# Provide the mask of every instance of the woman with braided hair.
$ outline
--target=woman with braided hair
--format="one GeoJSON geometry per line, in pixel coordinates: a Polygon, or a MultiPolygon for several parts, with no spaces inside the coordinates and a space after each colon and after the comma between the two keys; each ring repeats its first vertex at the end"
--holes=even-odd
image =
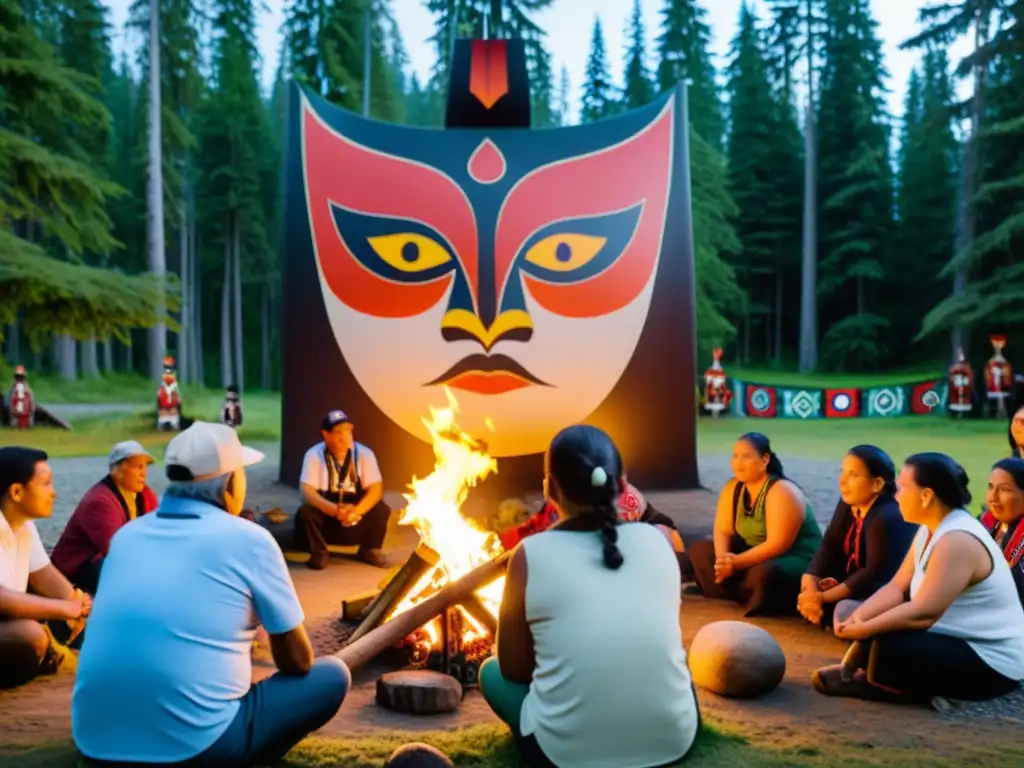
{"type": "Polygon", "coordinates": [[[591,426],[577,425],[563,430],[553,440],[545,457],[545,496],[559,510],[559,524],[522,540],[510,562],[497,630],[497,655],[480,668],[480,685],[486,702],[512,730],[530,766],[637,768],[672,764],[689,752],[699,728],[700,718],[679,627],[679,566],[672,547],[656,526],[621,524],[617,504],[624,485],[623,461],[609,435],[591,426]]]}

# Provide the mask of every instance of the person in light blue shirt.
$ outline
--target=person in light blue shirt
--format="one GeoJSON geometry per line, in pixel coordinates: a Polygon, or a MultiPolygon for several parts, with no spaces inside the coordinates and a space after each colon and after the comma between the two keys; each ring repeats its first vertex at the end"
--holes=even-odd
{"type": "Polygon", "coordinates": [[[114,535],[100,578],[101,585],[80,656],[72,701],[72,734],[79,751],[94,764],[117,763],[204,766],[252,766],[276,762],[300,740],[329,721],[339,709],[352,681],[346,664],[333,657],[315,659],[303,624],[304,616],[281,551],[268,531],[239,517],[247,490],[244,467],[262,460],[262,453],[242,446],[232,428],[198,421],[171,440],[164,459],[170,484],[157,511],[128,523],[114,535]],[[266,628],[278,673],[253,686],[250,648],[257,623],[266,628]]]}

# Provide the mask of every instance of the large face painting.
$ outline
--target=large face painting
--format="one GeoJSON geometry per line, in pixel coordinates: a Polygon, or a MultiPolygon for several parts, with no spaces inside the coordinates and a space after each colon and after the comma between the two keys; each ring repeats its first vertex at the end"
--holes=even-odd
{"type": "Polygon", "coordinates": [[[695,487],[692,254],[686,246],[690,212],[674,189],[680,142],[678,103],[671,94],[648,107],[611,121],[564,129],[414,129],[364,120],[294,87],[291,97],[285,263],[286,285],[283,480],[294,484],[303,450],[318,439],[318,420],[329,408],[344,408],[354,420],[359,440],[376,450],[389,487],[398,488],[430,467],[431,453],[423,420],[431,406],[445,405],[447,387],[459,402],[461,427],[486,440],[502,475],[514,485],[540,488],[540,458],[554,434],[565,425],[587,421],[609,430],[625,454],[631,479],[648,487],[695,487]]]}

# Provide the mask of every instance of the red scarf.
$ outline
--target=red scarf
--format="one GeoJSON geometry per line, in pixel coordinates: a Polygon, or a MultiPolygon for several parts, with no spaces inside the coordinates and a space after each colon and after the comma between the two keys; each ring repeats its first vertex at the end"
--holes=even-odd
{"type": "MultiPolygon", "coordinates": [[[[1003,554],[1011,568],[1016,566],[1024,553],[1024,524],[1018,520],[1011,535],[1003,542],[1003,554]]],[[[982,523],[994,538],[999,534],[999,530],[1002,524],[990,511],[986,511],[981,518],[982,523]]]]}
{"type": "Polygon", "coordinates": [[[847,561],[846,570],[847,575],[851,574],[861,566],[860,559],[860,545],[864,519],[864,515],[859,516],[851,509],[854,519],[853,523],[848,530],[844,545],[844,551],[848,559],[847,561]]]}

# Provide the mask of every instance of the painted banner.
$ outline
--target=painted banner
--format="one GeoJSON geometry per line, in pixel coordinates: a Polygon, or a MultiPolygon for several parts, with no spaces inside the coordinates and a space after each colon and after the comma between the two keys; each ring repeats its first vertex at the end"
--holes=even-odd
{"type": "Polygon", "coordinates": [[[933,379],[914,383],[865,388],[838,388],[826,389],[781,387],[729,379],[729,386],[733,393],[731,413],[737,416],[763,418],[786,418],[806,420],[824,418],[889,417],[907,415],[922,415],[945,412],[947,406],[948,382],[944,379],[933,379]]]}
{"type": "Polygon", "coordinates": [[[293,84],[290,89],[287,122],[281,482],[296,485],[304,451],[319,440],[323,413],[343,408],[355,424],[357,439],[375,451],[388,487],[397,489],[430,471],[434,459],[424,418],[446,403],[445,387],[457,398],[461,428],[486,442],[499,467],[493,482],[503,493],[540,489],[544,452],[553,436],[566,425],[585,421],[609,432],[626,458],[630,480],[646,490],[697,488],[695,399],[677,396],[696,380],[694,270],[682,87],[635,111],[594,124],[530,131],[528,86],[522,41],[458,40],[455,48],[445,130],[413,128],[364,119],[293,84]]]}

